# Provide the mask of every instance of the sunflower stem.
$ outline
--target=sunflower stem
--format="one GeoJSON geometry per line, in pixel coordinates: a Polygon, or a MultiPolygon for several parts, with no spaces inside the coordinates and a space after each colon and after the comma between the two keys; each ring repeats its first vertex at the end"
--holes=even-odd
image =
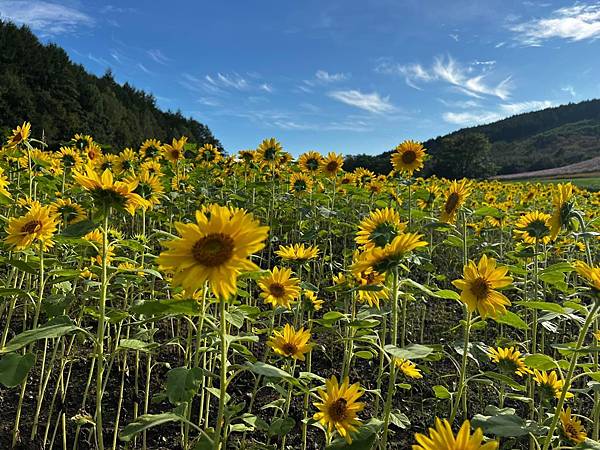
{"type": "Polygon", "coordinates": [[[221,438],[223,426],[226,399],[227,379],[227,355],[228,351],[226,323],[225,315],[226,313],[226,301],[224,297],[219,297],[220,325],[219,331],[221,344],[220,365],[220,384],[219,382],[220,391],[218,411],[214,439],[214,450],[225,449],[225,443],[221,438]]]}
{"type": "Polygon", "coordinates": [[[450,423],[452,423],[456,417],[462,399],[464,398],[463,405],[463,417],[466,419],[468,413],[467,410],[467,388],[466,381],[469,346],[469,339],[470,335],[472,314],[465,305],[466,312],[466,316],[464,333],[463,350],[460,373],[459,376],[459,383],[456,396],[450,416],[450,423]]]}

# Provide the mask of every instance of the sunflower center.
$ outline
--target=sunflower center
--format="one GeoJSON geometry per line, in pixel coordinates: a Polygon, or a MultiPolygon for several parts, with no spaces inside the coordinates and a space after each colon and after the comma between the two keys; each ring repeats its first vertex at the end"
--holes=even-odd
{"type": "Polygon", "coordinates": [[[269,290],[270,294],[277,298],[280,298],[284,296],[286,292],[285,287],[280,283],[273,283],[269,286],[269,290]]]}
{"type": "Polygon", "coordinates": [[[332,403],[329,408],[329,414],[331,418],[334,422],[343,422],[346,418],[348,409],[347,406],[347,402],[345,398],[340,398],[332,403]]]}
{"type": "Polygon", "coordinates": [[[389,222],[383,222],[378,224],[370,235],[369,238],[379,247],[385,247],[385,245],[391,242],[396,237],[398,233],[395,225],[389,222]]]}
{"type": "Polygon", "coordinates": [[[264,150],[264,158],[269,161],[274,160],[276,155],[276,150],[274,147],[270,147],[264,150]]]}
{"type": "Polygon", "coordinates": [[[70,167],[74,166],[75,162],[75,158],[71,155],[64,155],[62,160],[65,167],[70,167]]]}
{"type": "Polygon", "coordinates": [[[31,220],[21,227],[21,232],[27,234],[32,234],[39,230],[42,226],[42,222],[38,220],[31,220]]]}
{"type": "Polygon", "coordinates": [[[19,130],[14,136],[12,140],[12,143],[15,144],[21,142],[22,138],[23,140],[22,134],[19,130]]]}
{"type": "Polygon", "coordinates": [[[336,161],[329,161],[326,166],[326,170],[329,172],[333,172],[337,171],[338,167],[338,162],[336,161]]]}
{"type": "Polygon", "coordinates": [[[281,348],[284,354],[288,355],[292,355],[296,353],[297,351],[297,347],[295,344],[288,342],[287,342],[281,348]]]}
{"type": "Polygon", "coordinates": [[[404,152],[403,153],[401,159],[404,164],[412,164],[417,158],[417,157],[416,153],[412,150],[408,150],[404,152]]]}
{"type": "Polygon", "coordinates": [[[448,214],[452,213],[456,208],[460,199],[460,197],[458,193],[454,192],[449,195],[449,196],[445,204],[445,212],[448,214]]]}
{"type": "Polygon", "coordinates": [[[180,157],[180,151],[176,149],[172,150],[171,154],[174,159],[179,159],[180,157]]]}
{"type": "Polygon", "coordinates": [[[530,222],[524,229],[532,236],[539,239],[544,237],[549,234],[550,231],[547,224],[544,220],[537,219],[530,222]]]}
{"type": "Polygon", "coordinates": [[[221,265],[230,260],[233,255],[234,245],[233,239],[229,236],[223,233],[214,233],[206,236],[197,241],[193,246],[191,251],[192,255],[199,263],[208,267],[216,267],[221,265]]]}
{"type": "Polygon", "coordinates": [[[565,424],[564,425],[565,434],[566,434],[569,436],[574,436],[578,435],[578,430],[574,425],[573,423],[569,421],[565,424]]]}
{"type": "Polygon", "coordinates": [[[299,191],[303,191],[307,189],[307,186],[305,181],[303,180],[296,180],[294,183],[294,190],[299,191]]]}
{"type": "Polygon", "coordinates": [[[487,297],[490,291],[490,287],[488,282],[484,278],[479,277],[472,282],[470,290],[477,299],[482,299],[487,297]]]}
{"type": "Polygon", "coordinates": [[[146,157],[152,158],[158,154],[158,149],[152,145],[145,150],[145,153],[146,157]]]}
{"type": "Polygon", "coordinates": [[[306,166],[309,170],[313,171],[317,170],[319,165],[319,161],[315,158],[311,158],[306,161],[306,166]]]}

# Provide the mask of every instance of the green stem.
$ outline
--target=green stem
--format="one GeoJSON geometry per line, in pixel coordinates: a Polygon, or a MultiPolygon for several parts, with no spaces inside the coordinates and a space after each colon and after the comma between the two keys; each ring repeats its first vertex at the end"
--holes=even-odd
{"type": "Polygon", "coordinates": [[[221,442],[221,436],[224,418],[227,382],[227,357],[228,347],[226,337],[226,322],[225,318],[226,308],[226,301],[223,297],[219,299],[220,317],[220,331],[219,329],[221,343],[220,368],[220,391],[217,421],[215,429],[215,435],[214,446],[215,450],[219,450],[221,448],[225,449],[225,442],[221,442]]]}
{"type": "Polygon", "coordinates": [[[460,374],[459,375],[459,383],[455,400],[452,409],[450,417],[450,423],[453,422],[457,414],[461,400],[464,396],[463,407],[463,416],[466,420],[467,414],[467,386],[466,382],[467,374],[467,369],[469,346],[469,338],[471,327],[471,323],[472,313],[467,310],[464,334],[463,350],[460,374]]]}

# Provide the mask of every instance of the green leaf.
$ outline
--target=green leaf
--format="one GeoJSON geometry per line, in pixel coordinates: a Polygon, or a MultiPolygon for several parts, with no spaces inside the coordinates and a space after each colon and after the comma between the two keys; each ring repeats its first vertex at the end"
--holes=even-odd
{"type": "Polygon", "coordinates": [[[197,316],[201,314],[200,307],[194,299],[186,299],[182,300],[176,299],[172,299],[168,300],[150,300],[132,307],[130,311],[134,314],[140,314],[148,316],[163,315],[173,315],[184,314],[190,316],[197,316]]]}
{"type": "Polygon", "coordinates": [[[83,236],[97,228],[98,224],[93,221],[89,220],[86,220],[70,225],[65,228],[61,234],[61,236],[68,237],[79,237],[83,236]]]}
{"type": "Polygon", "coordinates": [[[511,387],[516,390],[523,391],[527,389],[523,386],[517,382],[507,375],[501,374],[494,372],[488,371],[483,373],[485,376],[492,379],[503,382],[511,387]]]}
{"type": "Polygon", "coordinates": [[[452,396],[451,395],[447,388],[441,385],[436,385],[432,387],[436,398],[443,399],[448,399],[452,396]]]}
{"type": "Polygon", "coordinates": [[[163,413],[159,414],[148,414],[140,416],[134,421],[125,426],[118,436],[123,442],[129,442],[140,433],[152,427],[171,422],[178,422],[182,420],[182,418],[176,414],[172,413],[163,413]]]}
{"type": "Polygon", "coordinates": [[[441,290],[434,292],[434,295],[439,298],[441,298],[453,300],[460,301],[460,294],[454,291],[450,290],[441,290]]]}
{"type": "Polygon", "coordinates": [[[530,301],[519,301],[514,304],[519,305],[529,309],[535,309],[552,312],[560,314],[566,314],[566,310],[560,305],[555,303],[550,302],[530,301]]]}
{"type": "Polygon", "coordinates": [[[373,450],[377,435],[383,424],[381,420],[374,418],[359,428],[357,432],[352,434],[352,443],[348,444],[344,439],[340,438],[334,440],[331,444],[326,447],[326,450],[373,450]]]}
{"type": "Polygon", "coordinates": [[[407,360],[413,360],[425,358],[433,352],[433,348],[418,344],[411,344],[403,348],[400,348],[390,344],[385,346],[384,349],[387,353],[394,357],[407,360]]]}
{"type": "Polygon", "coordinates": [[[54,319],[47,324],[35,329],[25,331],[11,339],[5,347],[0,349],[0,353],[6,353],[13,352],[22,348],[33,342],[42,339],[56,338],[76,331],[84,331],[84,330],[74,325],[69,319],[63,316],[54,319]]]}
{"type": "Polygon", "coordinates": [[[167,374],[166,392],[170,402],[175,405],[186,402],[190,402],[198,390],[199,388],[202,376],[202,370],[198,367],[190,369],[184,367],[180,367],[169,370],[167,374]]]}
{"type": "Polygon", "coordinates": [[[526,322],[522,319],[516,314],[508,310],[505,314],[493,319],[498,323],[499,323],[511,326],[511,327],[523,330],[529,330],[529,327],[526,322]]]}
{"type": "Polygon", "coordinates": [[[277,418],[270,424],[268,432],[270,436],[283,436],[290,432],[294,427],[296,422],[293,418],[288,416],[284,418],[277,418]]]}
{"type": "Polygon", "coordinates": [[[550,357],[544,354],[534,354],[525,357],[524,361],[527,366],[533,369],[544,370],[550,370],[556,368],[556,362],[550,357]]]}
{"type": "Polygon", "coordinates": [[[258,362],[254,363],[248,362],[246,364],[249,368],[249,370],[256,374],[269,378],[282,379],[294,379],[291,375],[283,370],[269,364],[258,362]]]}
{"type": "Polygon", "coordinates": [[[511,408],[507,408],[501,409],[493,407],[494,408],[486,408],[486,413],[493,413],[493,415],[483,415],[479,414],[474,416],[472,420],[472,424],[473,428],[482,428],[485,434],[492,434],[501,437],[515,437],[527,435],[530,431],[524,420],[515,414],[515,410],[511,408]]]}
{"type": "Polygon", "coordinates": [[[22,355],[14,353],[7,354],[0,361],[0,383],[9,388],[17,387],[27,376],[35,361],[35,357],[33,354],[29,353],[22,355]]]}
{"type": "Polygon", "coordinates": [[[136,339],[123,339],[120,340],[118,349],[125,350],[131,350],[136,351],[149,352],[159,346],[159,344],[154,342],[146,342],[136,339]]]}
{"type": "Polygon", "coordinates": [[[390,412],[390,417],[391,423],[392,423],[396,426],[402,429],[406,429],[410,427],[411,423],[410,420],[405,414],[398,410],[397,410],[390,412]]]}

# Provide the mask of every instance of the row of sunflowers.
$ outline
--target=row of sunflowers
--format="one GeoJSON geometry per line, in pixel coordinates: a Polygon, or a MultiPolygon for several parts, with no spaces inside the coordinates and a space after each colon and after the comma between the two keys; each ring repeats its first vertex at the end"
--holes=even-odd
{"type": "Polygon", "coordinates": [[[598,261],[600,193],[565,185],[417,178],[428,153],[420,143],[405,140],[392,154],[393,171],[385,177],[361,168],[346,173],[341,154],[309,151],[295,159],[272,137],[254,149],[227,156],[211,145],[196,146],[183,137],[166,144],[152,139],[116,154],[105,150],[88,135],[76,135],[57,150],[33,137],[29,122],[15,128],[2,147],[0,166],[0,206],[4,223],[0,256],[4,276],[0,293],[0,394],[12,420],[0,428],[12,448],[84,448],[283,449],[289,448],[455,450],[600,448],[600,269],[598,261]]]}

